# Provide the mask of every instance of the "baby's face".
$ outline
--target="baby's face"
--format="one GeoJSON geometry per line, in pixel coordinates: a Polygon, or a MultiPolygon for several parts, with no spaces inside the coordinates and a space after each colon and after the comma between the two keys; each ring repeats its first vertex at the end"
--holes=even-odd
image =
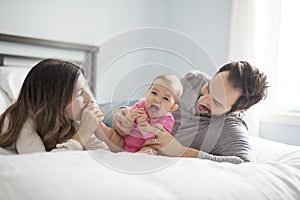
{"type": "Polygon", "coordinates": [[[176,109],[175,106],[176,97],[174,93],[171,90],[164,86],[159,84],[153,83],[155,84],[152,84],[151,88],[147,90],[145,104],[149,117],[153,119],[165,116],[167,113],[176,109]]]}

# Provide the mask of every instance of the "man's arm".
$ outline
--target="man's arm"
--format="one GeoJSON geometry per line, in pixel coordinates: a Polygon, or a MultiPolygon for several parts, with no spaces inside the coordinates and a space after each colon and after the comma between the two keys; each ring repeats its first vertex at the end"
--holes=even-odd
{"type": "MultiPolygon", "coordinates": [[[[228,162],[237,164],[250,161],[255,162],[255,158],[254,158],[248,141],[246,135],[243,137],[239,137],[240,134],[237,134],[237,137],[231,137],[224,140],[223,139],[219,140],[224,142],[217,143],[215,148],[219,150],[218,155],[210,154],[203,151],[199,150],[193,148],[185,147],[181,144],[171,135],[165,130],[161,127],[158,127],[155,133],[157,137],[156,139],[151,139],[145,142],[144,146],[149,146],[158,150],[162,155],[176,157],[187,157],[203,159],[207,159],[218,162],[228,162]]],[[[229,127],[231,131],[235,130],[231,128],[233,127],[229,127]]],[[[225,129],[224,131],[230,131],[225,129]]],[[[239,129],[234,131],[240,131],[239,129]]]]}
{"type": "Polygon", "coordinates": [[[196,158],[199,152],[198,150],[191,148],[186,147],[184,146],[175,139],[168,131],[164,129],[162,125],[157,123],[152,126],[152,133],[156,135],[156,139],[150,139],[145,142],[144,145],[146,147],[148,146],[157,150],[163,155],[167,156],[176,157],[187,157],[196,158]]]}
{"type": "Polygon", "coordinates": [[[202,151],[201,150],[197,156],[200,159],[206,159],[218,162],[229,162],[235,164],[239,164],[245,162],[245,161],[240,158],[241,157],[235,156],[219,156],[211,154],[206,153],[202,151]]]}
{"type": "Polygon", "coordinates": [[[200,151],[196,149],[188,147],[185,147],[178,142],[173,136],[164,132],[157,134],[157,136],[156,140],[154,139],[147,140],[144,145],[144,146],[148,146],[158,150],[162,155],[174,157],[188,157],[193,158],[206,159],[218,162],[228,162],[236,164],[242,163],[245,161],[240,158],[241,157],[235,156],[219,156],[211,154],[205,153],[204,151],[200,151]]]}

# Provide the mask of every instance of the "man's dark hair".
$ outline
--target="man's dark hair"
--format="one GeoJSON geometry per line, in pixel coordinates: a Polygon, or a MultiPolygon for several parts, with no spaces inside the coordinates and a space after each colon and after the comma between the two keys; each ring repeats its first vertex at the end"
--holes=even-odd
{"type": "Polygon", "coordinates": [[[234,88],[240,89],[242,93],[241,95],[233,105],[230,111],[235,111],[240,110],[247,109],[259,102],[261,100],[266,98],[267,94],[268,83],[266,79],[266,75],[257,68],[251,65],[245,61],[239,61],[237,62],[232,62],[225,65],[219,69],[218,73],[225,71],[229,71],[228,80],[232,85],[233,89],[234,88]]]}

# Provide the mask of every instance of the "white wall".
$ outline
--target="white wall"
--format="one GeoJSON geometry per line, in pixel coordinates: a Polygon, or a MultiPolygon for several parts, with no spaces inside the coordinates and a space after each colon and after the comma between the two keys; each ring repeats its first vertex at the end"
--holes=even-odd
{"type": "Polygon", "coordinates": [[[172,72],[182,76],[185,72],[195,68],[203,70],[210,74],[214,73],[218,67],[228,61],[228,49],[231,8],[231,0],[105,0],[28,0],[24,1],[16,0],[0,0],[0,32],[18,35],[96,45],[102,45],[98,60],[99,64],[97,71],[97,101],[117,100],[132,97],[139,97],[143,95],[145,89],[154,76],[160,73],[172,72]],[[155,27],[164,29],[143,29],[146,27],[155,27]],[[145,46],[154,46],[154,49],[145,49],[145,46]],[[170,51],[161,51],[161,46],[170,51]],[[142,50],[132,50],[142,46],[142,50]],[[125,51],[131,51],[128,55],[125,51]]]}
{"type": "Polygon", "coordinates": [[[259,133],[260,137],[276,141],[281,142],[292,145],[296,145],[300,146],[300,133],[299,135],[300,128],[299,124],[294,125],[288,124],[283,123],[275,121],[269,121],[270,122],[266,121],[260,122],[259,133]]]}

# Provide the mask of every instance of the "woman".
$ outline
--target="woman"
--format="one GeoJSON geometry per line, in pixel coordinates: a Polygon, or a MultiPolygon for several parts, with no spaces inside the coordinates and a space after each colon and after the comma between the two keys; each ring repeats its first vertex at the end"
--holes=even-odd
{"type": "Polygon", "coordinates": [[[108,149],[105,143],[97,139],[94,134],[100,123],[104,118],[98,106],[94,104],[90,96],[85,89],[85,80],[81,68],[73,63],[55,59],[46,59],[34,66],[27,75],[23,84],[18,98],[0,117],[0,146],[6,149],[20,154],[25,153],[49,151],[71,150],[94,149],[99,148],[108,149]]]}

